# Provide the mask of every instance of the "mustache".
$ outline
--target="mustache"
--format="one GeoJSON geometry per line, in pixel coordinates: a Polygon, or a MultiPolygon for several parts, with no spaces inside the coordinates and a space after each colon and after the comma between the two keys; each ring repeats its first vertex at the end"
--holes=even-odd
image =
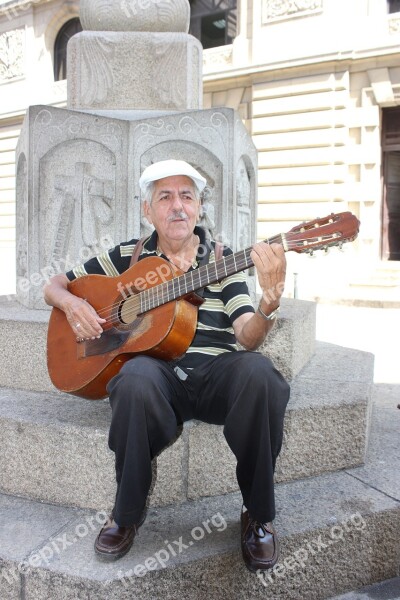
{"type": "Polygon", "coordinates": [[[174,213],[170,215],[167,219],[168,223],[169,222],[177,220],[188,220],[188,218],[185,212],[183,211],[174,211],[174,213]]]}

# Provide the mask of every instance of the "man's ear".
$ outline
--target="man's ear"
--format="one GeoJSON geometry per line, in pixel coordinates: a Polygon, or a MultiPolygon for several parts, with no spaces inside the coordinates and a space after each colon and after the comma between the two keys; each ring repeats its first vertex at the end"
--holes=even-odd
{"type": "Polygon", "coordinates": [[[150,214],[150,206],[148,202],[146,201],[145,200],[143,204],[143,208],[144,216],[146,217],[150,224],[152,224],[152,220],[150,214]]]}

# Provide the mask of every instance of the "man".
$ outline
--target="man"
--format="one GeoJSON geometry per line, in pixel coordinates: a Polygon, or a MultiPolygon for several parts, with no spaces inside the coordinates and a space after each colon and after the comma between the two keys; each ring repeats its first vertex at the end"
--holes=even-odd
{"type": "MultiPolygon", "coordinates": [[[[147,356],[137,356],[127,362],[108,385],[112,416],[108,444],[115,454],[117,490],[114,511],[96,539],[95,552],[102,558],[117,559],[129,552],[138,528],[144,521],[146,501],[151,483],[151,460],[175,437],[179,424],[194,418],[209,423],[224,425],[224,435],[237,460],[237,478],[243,498],[241,547],[245,564],[251,571],[272,568],[278,559],[279,545],[272,523],[275,515],[273,473],[282,442],[284,414],[289,397],[289,386],[267,358],[255,352],[273,326],[284,284],[286,264],[283,247],[277,244],[257,243],[251,253],[263,295],[257,310],[253,308],[242,272],[204,289],[204,304],[200,307],[195,337],[185,355],[177,361],[167,362],[147,356]],[[236,342],[240,343],[247,351],[238,351],[236,342]]],[[[138,260],[151,256],[160,256],[169,261],[173,268],[187,271],[197,268],[207,242],[204,229],[196,226],[200,210],[200,196],[206,184],[205,178],[185,161],[168,160],[156,163],[145,169],[140,179],[144,214],[155,230],[142,246],[138,260]]],[[[137,240],[131,240],[71,271],[53,277],[45,289],[46,302],[63,310],[77,339],[92,339],[101,336],[104,321],[86,301],[68,293],[68,282],[87,273],[101,273],[114,276],[128,269],[137,240]]],[[[210,262],[215,260],[215,243],[211,242],[210,262]]],[[[224,257],[233,252],[228,248],[223,248],[224,257]]]]}

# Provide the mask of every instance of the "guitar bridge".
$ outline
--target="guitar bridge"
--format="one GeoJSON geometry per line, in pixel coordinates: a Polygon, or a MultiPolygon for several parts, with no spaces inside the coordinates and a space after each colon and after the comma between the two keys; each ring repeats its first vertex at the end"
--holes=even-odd
{"type": "Polygon", "coordinates": [[[80,359],[97,355],[105,354],[122,346],[129,337],[132,332],[129,330],[121,331],[115,328],[113,328],[102,333],[101,337],[94,340],[86,340],[78,344],[77,345],[77,358],[80,359]]]}

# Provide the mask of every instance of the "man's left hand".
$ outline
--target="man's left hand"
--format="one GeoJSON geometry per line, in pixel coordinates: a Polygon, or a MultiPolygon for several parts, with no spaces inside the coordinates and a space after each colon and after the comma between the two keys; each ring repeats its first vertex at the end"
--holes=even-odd
{"type": "Polygon", "coordinates": [[[282,245],[274,243],[270,244],[265,242],[261,242],[254,245],[250,256],[257,270],[258,280],[262,290],[264,303],[270,306],[271,311],[279,305],[284,288],[286,273],[286,256],[282,245]]]}

